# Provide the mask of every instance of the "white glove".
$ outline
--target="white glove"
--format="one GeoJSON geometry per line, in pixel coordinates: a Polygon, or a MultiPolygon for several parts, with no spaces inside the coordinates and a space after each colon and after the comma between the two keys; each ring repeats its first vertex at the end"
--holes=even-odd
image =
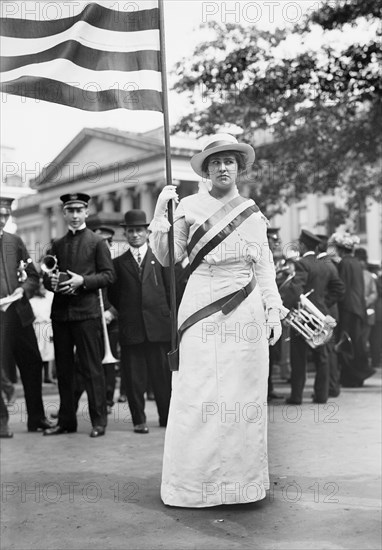
{"type": "Polygon", "coordinates": [[[162,190],[158,197],[157,202],[154,213],[154,218],[161,218],[166,215],[168,202],[173,199],[177,203],[179,202],[179,198],[176,189],[176,185],[166,185],[162,190]]]}
{"type": "Polygon", "coordinates": [[[274,346],[281,336],[282,329],[279,310],[278,308],[273,308],[268,311],[268,316],[266,324],[267,334],[269,345],[274,346]]]}

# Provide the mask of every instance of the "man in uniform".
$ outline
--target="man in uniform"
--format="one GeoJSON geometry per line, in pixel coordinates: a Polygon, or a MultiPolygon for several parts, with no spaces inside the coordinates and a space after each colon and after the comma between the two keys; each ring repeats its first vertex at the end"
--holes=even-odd
{"type": "Polygon", "coordinates": [[[55,292],[51,313],[58,385],[60,397],[60,406],[57,425],[43,433],[48,436],[77,431],[77,423],[74,393],[75,379],[75,348],[83,376],[88,397],[90,418],[92,423],[91,437],[104,436],[107,423],[106,394],[104,373],[102,364],[103,344],[99,290],[113,282],[115,277],[110,251],[104,239],[86,227],[89,195],[82,193],[65,194],[60,197],[63,204],[63,214],[68,226],[68,231],[65,236],[53,242],[51,252],[57,259],[57,266],[61,273],[65,274],[64,279],[55,271],[44,275],[44,282],[48,289],[55,292]]]}
{"type": "MultiPolygon", "coordinates": [[[[0,197],[0,242],[1,252],[0,256],[1,298],[0,314],[1,328],[1,367],[2,373],[8,360],[15,360],[19,369],[24,392],[28,416],[27,427],[29,432],[34,432],[52,427],[45,415],[42,398],[42,376],[43,366],[33,326],[34,316],[29,300],[39,285],[39,276],[21,238],[3,230],[11,214],[12,198],[0,197]]],[[[8,428],[9,415],[1,395],[0,404],[0,437],[13,437],[8,428]]]]}
{"type": "MultiPolygon", "coordinates": [[[[314,250],[321,241],[318,237],[306,230],[302,230],[299,239],[299,245],[301,258],[296,264],[296,272],[294,277],[286,288],[284,293],[281,288],[281,295],[285,306],[289,309],[297,307],[300,295],[313,291],[309,296],[309,300],[325,315],[329,314],[328,305],[337,301],[343,296],[343,287],[340,281],[333,274],[332,270],[328,268],[324,262],[317,260],[314,250]]],[[[290,346],[291,356],[291,396],[285,401],[289,404],[301,405],[306,377],[307,354],[309,347],[305,339],[292,329],[290,346]]],[[[323,344],[312,350],[312,354],[316,369],[313,402],[318,403],[327,403],[329,388],[329,362],[327,345],[323,344]]]]}
{"type": "Polygon", "coordinates": [[[125,215],[125,223],[121,224],[125,229],[125,235],[129,245],[129,250],[114,260],[117,281],[109,288],[110,301],[118,311],[121,354],[121,378],[124,382],[135,433],[146,435],[149,431],[146,422],[144,394],[147,388],[147,379],[149,375],[157,406],[160,426],[165,427],[167,422],[171,390],[171,374],[168,367],[166,354],[169,349],[170,330],[169,288],[164,276],[164,269],[157,260],[147,243],[148,232],[145,212],[141,210],[130,210],[125,215]]]}

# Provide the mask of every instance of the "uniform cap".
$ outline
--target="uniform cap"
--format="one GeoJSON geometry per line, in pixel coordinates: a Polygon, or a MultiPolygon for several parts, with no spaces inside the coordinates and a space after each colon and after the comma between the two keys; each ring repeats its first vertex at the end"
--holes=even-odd
{"type": "Polygon", "coordinates": [[[90,196],[84,193],[68,193],[70,194],[65,194],[60,197],[60,199],[63,203],[63,207],[75,204],[79,204],[82,206],[88,206],[88,203],[90,199],[90,196]]]}
{"type": "Polygon", "coordinates": [[[309,231],[302,229],[299,237],[299,241],[306,245],[310,250],[314,250],[315,249],[317,245],[321,243],[321,239],[320,239],[315,235],[309,231]]]}

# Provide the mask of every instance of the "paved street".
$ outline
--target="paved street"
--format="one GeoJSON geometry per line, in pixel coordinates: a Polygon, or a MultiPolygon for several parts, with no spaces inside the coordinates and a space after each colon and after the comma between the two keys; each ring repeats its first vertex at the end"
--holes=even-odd
{"type": "MultiPolygon", "coordinates": [[[[253,504],[197,509],[170,508],[162,504],[159,494],[164,429],[159,427],[154,402],[147,402],[149,435],[133,434],[127,404],[117,404],[110,418],[106,437],[89,439],[90,425],[86,412],[86,399],[81,402],[78,433],[51,437],[27,433],[24,403],[19,385],[17,402],[11,407],[11,428],[15,434],[13,440],[1,440],[2,486],[2,526],[1,549],[29,550],[146,549],[273,549],[381,549],[380,513],[381,375],[380,371],[360,389],[344,389],[340,397],[325,405],[311,404],[312,380],[311,374],[306,388],[304,404],[300,407],[271,403],[269,407],[269,452],[271,488],[266,500],[253,504]]],[[[58,398],[55,387],[44,385],[44,401],[49,411],[57,410],[58,398]]],[[[288,386],[280,381],[275,387],[278,392],[288,395],[288,386]]]]}

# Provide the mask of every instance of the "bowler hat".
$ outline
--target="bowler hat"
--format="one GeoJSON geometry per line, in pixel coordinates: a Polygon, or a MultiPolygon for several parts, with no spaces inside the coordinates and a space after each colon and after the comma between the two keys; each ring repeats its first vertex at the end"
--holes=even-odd
{"type": "Polygon", "coordinates": [[[90,195],[83,193],[68,193],[70,194],[65,194],[61,196],[60,195],[60,199],[63,203],[63,207],[75,204],[79,204],[83,206],[87,206],[90,199],[90,195]]]}
{"type": "Polygon", "coordinates": [[[312,233],[308,231],[303,229],[300,234],[299,239],[299,241],[306,245],[310,250],[314,250],[319,243],[323,242],[317,236],[312,233]]]}
{"type": "Polygon", "coordinates": [[[201,177],[205,176],[202,171],[202,166],[205,159],[215,153],[226,151],[236,151],[242,153],[246,156],[246,164],[249,165],[253,164],[255,157],[255,152],[251,145],[243,143],[238,143],[237,139],[230,134],[222,133],[208,137],[202,151],[194,155],[191,159],[191,165],[194,171],[201,177]]]}
{"type": "Polygon", "coordinates": [[[119,224],[123,227],[146,227],[149,225],[146,220],[146,213],[142,210],[137,209],[133,209],[125,213],[124,218],[124,223],[119,224]]]}

